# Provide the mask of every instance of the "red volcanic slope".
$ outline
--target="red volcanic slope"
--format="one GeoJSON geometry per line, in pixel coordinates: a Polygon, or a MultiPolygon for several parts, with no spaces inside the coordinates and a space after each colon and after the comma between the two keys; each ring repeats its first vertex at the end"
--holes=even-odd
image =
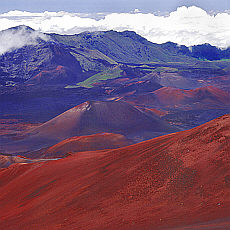
{"type": "Polygon", "coordinates": [[[50,70],[44,70],[42,71],[38,74],[32,78],[27,81],[26,83],[31,84],[39,83],[40,84],[44,84],[49,83],[47,84],[53,83],[51,84],[58,83],[62,83],[66,81],[68,81],[67,82],[72,80],[73,81],[72,77],[69,73],[69,71],[65,68],[67,67],[62,66],[58,66],[54,69],[50,70]]]}
{"type": "Polygon", "coordinates": [[[93,102],[86,102],[71,109],[38,127],[28,132],[24,139],[8,146],[5,146],[5,151],[12,152],[19,152],[35,150],[53,145],[61,141],[74,136],[78,136],[89,135],[103,132],[118,133],[128,136],[132,136],[145,137],[146,133],[153,135],[152,133],[161,132],[166,133],[175,132],[175,128],[171,127],[168,123],[153,115],[150,115],[142,111],[127,103],[120,101],[97,101],[93,102]]]}
{"type": "MultiPolygon", "coordinates": [[[[138,108],[146,112],[147,113],[151,114],[152,116],[153,114],[158,116],[161,117],[167,114],[167,111],[159,110],[152,108],[147,108],[136,106],[138,108]]],[[[131,102],[130,102],[131,104],[133,103],[131,102]]]]}
{"type": "Polygon", "coordinates": [[[42,157],[53,157],[51,158],[61,157],[65,155],[70,152],[78,152],[91,151],[107,149],[114,149],[127,146],[132,144],[132,141],[127,139],[126,137],[120,134],[106,133],[99,133],[101,134],[97,134],[86,136],[79,136],[70,138],[63,141],[49,148],[42,153],[40,153],[42,157]]]}
{"type": "MultiPolygon", "coordinates": [[[[230,212],[230,115],[227,115],[193,129],[160,137],[134,145],[114,150],[79,153],[57,161],[24,165],[12,165],[7,169],[0,171],[0,201],[1,207],[0,212],[1,228],[5,230],[24,229],[74,229],[85,230],[89,229],[98,230],[110,229],[115,230],[135,230],[166,229],[203,223],[213,220],[217,221],[229,217],[230,212]]],[[[225,225],[229,230],[230,226],[229,220],[225,225]]]]}
{"type": "Polygon", "coordinates": [[[0,154],[0,168],[6,168],[12,164],[17,163],[27,163],[29,160],[25,158],[17,156],[4,155],[0,154]]]}
{"type": "Polygon", "coordinates": [[[54,137],[68,137],[80,135],[87,135],[95,133],[106,132],[112,132],[125,134],[135,132],[139,133],[144,130],[149,130],[159,132],[165,131],[166,132],[173,129],[167,123],[160,119],[156,116],[150,116],[142,111],[127,103],[120,101],[96,101],[94,102],[86,102],[71,109],[49,121],[34,130],[31,134],[38,135],[48,135],[54,137]]]}
{"type": "Polygon", "coordinates": [[[168,106],[182,105],[186,105],[186,104],[190,105],[194,103],[197,104],[197,103],[205,105],[224,106],[222,105],[230,104],[230,94],[218,88],[211,86],[206,86],[208,87],[204,87],[191,90],[186,90],[168,87],[164,87],[153,92],[148,94],[142,95],[136,98],[135,100],[140,103],[145,104],[158,104],[168,106]]]}
{"type": "Polygon", "coordinates": [[[36,162],[44,162],[50,160],[57,160],[55,159],[30,159],[23,156],[17,155],[18,156],[13,156],[9,154],[0,154],[0,171],[2,168],[6,168],[13,164],[26,164],[36,162]]]}

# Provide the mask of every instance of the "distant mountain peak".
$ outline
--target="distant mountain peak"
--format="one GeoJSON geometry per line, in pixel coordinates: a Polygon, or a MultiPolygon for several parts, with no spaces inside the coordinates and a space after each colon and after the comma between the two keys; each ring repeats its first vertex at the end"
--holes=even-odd
{"type": "Polygon", "coordinates": [[[23,30],[29,32],[31,32],[36,31],[34,29],[28,26],[24,25],[20,25],[18,26],[12,27],[4,31],[18,31],[23,30]]]}

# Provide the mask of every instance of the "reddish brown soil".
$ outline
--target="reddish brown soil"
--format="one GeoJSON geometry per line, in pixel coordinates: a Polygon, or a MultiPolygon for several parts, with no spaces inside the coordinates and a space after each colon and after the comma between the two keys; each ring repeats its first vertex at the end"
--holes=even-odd
{"type": "MultiPolygon", "coordinates": [[[[98,230],[110,229],[115,230],[138,230],[169,229],[191,225],[213,221],[230,217],[230,114],[222,117],[191,130],[160,137],[134,145],[115,150],[79,153],[57,161],[24,165],[13,165],[6,169],[0,171],[0,208],[1,228],[5,230],[26,229],[72,229],[85,230],[89,229],[98,230]]],[[[225,222],[226,229],[230,229],[230,221],[225,222]]]]}
{"type": "Polygon", "coordinates": [[[27,159],[25,158],[20,157],[16,156],[10,156],[4,155],[0,155],[0,169],[2,168],[6,168],[12,164],[17,163],[26,163],[27,161],[27,159]]]}
{"type": "Polygon", "coordinates": [[[9,154],[0,154],[0,171],[2,168],[6,168],[13,164],[25,164],[29,163],[45,161],[52,160],[57,160],[55,159],[30,159],[23,156],[17,155],[18,156],[13,156],[9,154]]]}
{"type": "Polygon", "coordinates": [[[45,152],[41,153],[43,158],[44,157],[50,157],[54,158],[58,157],[62,157],[67,154],[65,153],[76,152],[93,151],[97,150],[110,149],[114,149],[127,146],[132,144],[132,141],[129,140],[124,136],[120,134],[106,133],[99,133],[101,134],[97,134],[86,136],[80,136],[70,138],[63,141],[49,148],[45,152]]]}
{"type": "Polygon", "coordinates": [[[95,101],[93,102],[86,102],[71,109],[63,113],[51,120],[35,128],[30,130],[20,137],[21,139],[16,142],[4,146],[3,150],[7,153],[23,152],[34,151],[51,146],[71,137],[78,136],[82,136],[105,132],[110,133],[118,133],[129,137],[135,139],[136,137],[142,140],[156,136],[159,132],[161,135],[176,131],[177,129],[155,115],[150,115],[125,102],[119,101],[95,101]]]}
{"type": "Polygon", "coordinates": [[[27,81],[28,85],[29,84],[33,83],[31,84],[48,83],[60,83],[64,81],[68,81],[72,79],[71,78],[68,74],[68,70],[63,66],[57,66],[57,67],[51,70],[44,70],[42,71],[38,74],[32,78],[27,81]]]}
{"type": "Polygon", "coordinates": [[[156,108],[146,108],[137,106],[137,108],[138,108],[146,112],[147,113],[151,114],[152,115],[156,115],[160,117],[165,116],[167,113],[167,111],[155,109],[156,108]]]}
{"type": "Polygon", "coordinates": [[[158,131],[159,132],[172,130],[173,128],[168,125],[169,124],[160,119],[156,116],[150,116],[141,111],[127,103],[120,101],[97,101],[95,102],[86,102],[71,109],[49,121],[45,123],[31,132],[31,134],[35,133],[37,135],[49,136],[54,138],[57,137],[69,137],[81,135],[87,135],[95,133],[115,131],[115,133],[121,133],[140,132],[144,130],[158,131]]]}
{"type": "Polygon", "coordinates": [[[188,109],[193,107],[200,108],[205,107],[203,106],[210,107],[221,107],[225,105],[230,105],[230,94],[227,92],[218,88],[212,86],[208,86],[191,90],[185,90],[174,88],[168,87],[164,87],[153,92],[143,95],[141,95],[134,99],[137,104],[154,105],[160,105],[172,107],[183,107],[187,106],[188,109]]]}

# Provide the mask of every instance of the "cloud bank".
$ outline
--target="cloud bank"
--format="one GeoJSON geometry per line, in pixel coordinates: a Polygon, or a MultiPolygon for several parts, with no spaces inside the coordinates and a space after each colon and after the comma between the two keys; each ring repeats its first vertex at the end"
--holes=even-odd
{"type": "Polygon", "coordinates": [[[47,36],[40,32],[31,30],[32,31],[27,31],[25,27],[21,27],[21,29],[19,30],[15,30],[13,29],[0,32],[0,55],[1,55],[7,52],[12,51],[16,49],[20,48],[26,45],[35,45],[37,44],[39,39],[46,40],[48,40],[48,36],[47,36]]]}
{"type": "Polygon", "coordinates": [[[145,14],[136,9],[132,12],[128,13],[96,14],[92,15],[88,14],[82,14],[63,12],[52,12],[34,13],[18,11],[11,11],[0,15],[0,30],[15,26],[24,24],[42,32],[50,33],[71,34],[79,33],[85,31],[115,30],[119,31],[130,30],[134,31],[154,43],[162,43],[170,41],[183,45],[190,46],[199,44],[208,43],[223,48],[230,47],[230,13],[228,12],[214,14],[208,13],[202,9],[196,6],[188,7],[182,6],[175,11],[163,16],[158,14],[151,13],[145,14]]]}

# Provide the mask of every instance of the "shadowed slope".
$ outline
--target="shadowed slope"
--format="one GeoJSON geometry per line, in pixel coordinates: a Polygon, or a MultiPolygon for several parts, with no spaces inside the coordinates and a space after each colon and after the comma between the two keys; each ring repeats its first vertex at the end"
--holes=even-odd
{"type": "Polygon", "coordinates": [[[14,50],[3,55],[0,55],[0,64],[1,74],[0,79],[2,83],[8,81],[12,81],[16,83],[20,83],[25,82],[29,84],[39,84],[44,85],[65,84],[73,82],[79,82],[84,80],[81,67],[79,61],[74,58],[65,46],[49,41],[41,41],[34,45],[27,45],[20,48],[21,49],[14,50]]]}
{"type": "MultiPolygon", "coordinates": [[[[79,153],[61,160],[53,162],[25,165],[14,165],[0,172],[0,179],[1,227],[6,230],[15,229],[15,225],[19,229],[91,229],[98,230],[109,229],[116,230],[121,229],[133,230],[168,229],[178,226],[184,226],[207,222],[212,220],[228,218],[230,211],[230,171],[229,167],[230,159],[230,115],[226,115],[196,128],[186,131],[156,138],[152,140],[115,150],[79,153]]],[[[230,227],[229,220],[224,226],[230,227]]]]}
{"type": "Polygon", "coordinates": [[[52,135],[60,137],[66,135],[88,134],[103,131],[111,131],[125,133],[141,131],[146,130],[152,130],[160,132],[169,130],[170,128],[167,124],[156,117],[150,116],[127,103],[119,101],[100,101],[96,102],[86,102],[69,110],[34,130],[34,134],[41,132],[45,132],[45,134],[52,135]]]}
{"type": "Polygon", "coordinates": [[[129,137],[136,138],[143,140],[144,138],[153,137],[165,133],[176,131],[176,129],[172,127],[166,122],[156,116],[152,116],[142,111],[127,103],[119,101],[118,102],[112,101],[98,101],[93,102],[86,102],[71,109],[27,133],[23,140],[14,143],[9,146],[5,146],[5,150],[16,151],[20,151],[35,150],[44,147],[50,146],[70,137],[77,136],[87,135],[104,132],[119,133],[129,137]]]}

